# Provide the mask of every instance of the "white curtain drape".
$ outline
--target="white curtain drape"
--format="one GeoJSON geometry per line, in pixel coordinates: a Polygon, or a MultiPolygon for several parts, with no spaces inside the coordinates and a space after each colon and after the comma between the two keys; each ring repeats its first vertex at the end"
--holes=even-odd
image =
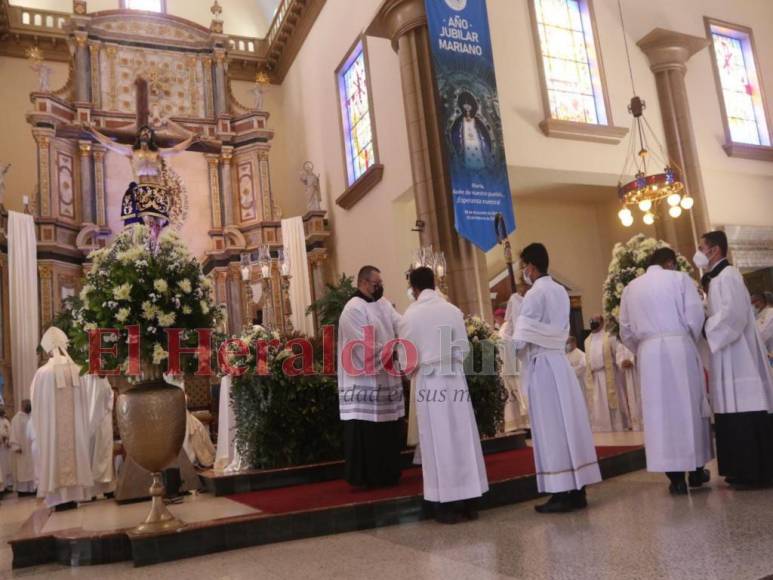
{"type": "Polygon", "coordinates": [[[304,225],[301,216],[281,220],[282,239],[284,247],[290,258],[291,278],[289,291],[290,303],[292,311],[291,322],[295,330],[309,336],[314,336],[313,315],[306,315],[306,310],[311,302],[311,289],[305,241],[304,225]]]}
{"type": "Polygon", "coordinates": [[[12,378],[15,410],[20,411],[22,399],[29,398],[29,391],[32,379],[37,369],[38,358],[36,350],[40,339],[39,326],[37,247],[33,216],[11,211],[9,213],[8,226],[9,298],[12,378]]]}

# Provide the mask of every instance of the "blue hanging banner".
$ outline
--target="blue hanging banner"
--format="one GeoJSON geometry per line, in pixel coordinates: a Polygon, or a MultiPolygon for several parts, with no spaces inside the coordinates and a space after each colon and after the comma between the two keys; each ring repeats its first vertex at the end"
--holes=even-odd
{"type": "Polygon", "coordinates": [[[441,130],[450,177],[455,215],[455,227],[459,234],[485,252],[497,245],[495,222],[497,214],[502,214],[508,235],[516,229],[508,176],[486,4],[485,0],[425,0],[433,65],[437,91],[441,130]]]}

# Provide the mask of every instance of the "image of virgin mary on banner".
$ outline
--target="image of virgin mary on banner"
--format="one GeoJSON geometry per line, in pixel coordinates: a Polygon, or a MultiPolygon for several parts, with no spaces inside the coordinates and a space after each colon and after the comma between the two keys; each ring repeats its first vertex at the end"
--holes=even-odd
{"type": "Polygon", "coordinates": [[[490,250],[497,242],[494,221],[497,214],[502,213],[508,234],[516,228],[507,170],[493,59],[485,0],[425,0],[432,55],[442,128],[444,132],[444,148],[449,170],[455,215],[455,225],[458,233],[484,251],[490,250]]]}

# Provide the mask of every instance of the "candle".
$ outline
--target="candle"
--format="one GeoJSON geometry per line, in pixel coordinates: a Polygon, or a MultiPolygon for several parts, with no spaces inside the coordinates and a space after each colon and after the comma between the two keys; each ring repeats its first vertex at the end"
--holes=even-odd
{"type": "Polygon", "coordinates": [[[241,272],[242,280],[247,282],[250,278],[250,271],[249,267],[245,266],[241,268],[241,272]]]}
{"type": "Polygon", "coordinates": [[[269,278],[270,276],[270,267],[267,265],[263,265],[261,268],[262,277],[265,278],[269,278]]]}
{"type": "Polygon", "coordinates": [[[25,206],[29,205],[29,197],[28,195],[24,195],[23,198],[23,205],[25,206]]]}

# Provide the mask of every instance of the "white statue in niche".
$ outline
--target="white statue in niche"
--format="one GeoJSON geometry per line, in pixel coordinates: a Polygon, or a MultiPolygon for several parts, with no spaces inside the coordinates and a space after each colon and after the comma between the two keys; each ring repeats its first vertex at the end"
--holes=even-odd
{"type": "Polygon", "coordinates": [[[321,209],[321,198],[319,174],[315,174],[313,171],[314,166],[312,162],[308,161],[303,164],[303,171],[300,172],[300,181],[304,184],[307,207],[308,211],[316,211],[321,209]]]}
{"type": "Polygon", "coordinates": [[[254,86],[250,92],[254,97],[254,102],[253,109],[257,111],[264,111],[264,102],[265,88],[270,82],[270,80],[266,73],[261,71],[262,72],[257,73],[254,86]]]}
{"type": "Polygon", "coordinates": [[[31,65],[32,70],[38,73],[38,92],[45,93],[50,92],[50,80],[51,68],[41,61],[40,62],[36,62],[31,65]]]}
{"type": "Polygon", "coordinates": [[[5,177],[11,167],[10,163],[4,165],[0,165],[0,206],[4,205],[5,189],[6,191],[5,177]]]}

